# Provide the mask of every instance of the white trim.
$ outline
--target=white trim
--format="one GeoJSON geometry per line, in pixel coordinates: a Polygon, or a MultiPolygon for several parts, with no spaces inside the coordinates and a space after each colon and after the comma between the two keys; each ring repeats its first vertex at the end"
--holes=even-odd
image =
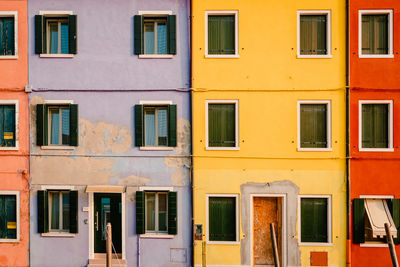
{"type": "Polygon", "coordinates": [[[87,185],[85,192],[105,193],[123,193],[125,190],[125,186],[107,185],[87,185]]]}
{"type": "Polygon", "coordinates": [[[331,10],[298,10],[297,13],[297,58],[332,58],[331,45],[331,10]],[[324,55],[301,55],[300,42],[300,16],[302,15],[326,15],[327,19],[326,30],[326,45],[327,53],[324,55]]]}
{"type": "Polygon", "coordinates": [[[153,15],[151,16],[158,15],[164,15],[162,16],[168,15],[172,15],[173,13],[173,12],[169,10],[170,11],[138,11],[138,14],[141,15],[153,15]]]}
{"type": "Polygon", "coordinates": [[[41,190],[56,190],[60,191],[67,190],[75,190],[75,186],[63,185],[42,185],[41,188],[41,190]]]}
{"type": "Polygon", "coordinates": [[[20,192],[18,191],[0,191],[0,195],[15,195],[16,197],[16,228],[17,226],[16,233],[16,239],[0,239],[0,243],[16,243],[20,242],[20,192]]]}
{"type": "Polygon", "coordinates": [[[239,48],[238,44],[239,40],[238,35],[238,11],[232,10],[230,11],[226,10],[223,10],[219,11],[205,11],[205,58],[239,58],[239,48]],[[230,55],[209,55],[208,52],[208,16],[210,15],[234,15],[235,17],[235,53],[230,55]]]}
{"type": "Polygon", "coordinates": [[[377,9],[373,10],[359,10],[358,24],[358,47],[359,45],[358,54],[359,58],[394,58],[393,49],[393,9],[377,9]],[[388,54],[362,54],[362,15],[367,15],[370,14],[382,14],[387,15],[389,16],[388,35],[388,54]]]}
{"type": "Polygon", "coordinates": [[[8,55],[0,56],[0,59],[18,59],[18,11],[0,11],[0,17],[14,17],[14,51],[15,55],[8,55]]]}
{"type": "Polygon", "coordinates": [[[206,142],[206,150],[240,150],[239,143],[239,100],[206,100],[205,103],[205,118],[206,142]],[[210,104],[235,104],[235,146],[233,147],[211,147],[209,146],[208,127],[208,105],[210,104]]]}
{"type": "Polygon", "coordinates": [[[44,150],[73,150],[77,147],[72,146],[68,146],[56,145],[49,145],[47,146],[41,146],[41,149],[44,150]]]}
{"type": "Polygon", "coordinates": [[[359,112],[358,116],[359,124],[359,136],[358,134],[359,142],[359,151],[366,152],[392,152],[394,151],[393,144],[393,100],[359,100],[359,112]],[[388,130],[388,147],[386,148],[363,148],[362,145],[362,104],[389,104],[388,119],[389,120],[388,125],[389,129],[388,130]]]}
{"type": "Polygon", "coordinates": [[[298,195],[298,210],[299,214],[298,219],[298,227],[299,225],[298,232],[298,237],[299,235],[298,242],[299,246],[333,246],[332,239],[332,195],[298,195]],[[302,242],[301,239],[301,199],[304,198],[324,198],[328,200],[327,207],[328,214],[327,215],[327,222],[328,242],[302,242]]]}
{"type": "Polygon", "coordinates": [[[173,104],[173,101],[166,100],[164,101],[165,100],[158,101],[146,100],[143,100],[139,101],[139,104],[144,105],[169,105],[173,104]]]}
{"type": "Polygon", "coordinates": [[[44,100],[44,104],[56,104],[54,105],[58,104],[60,105],[67,104],[73,104],[74,102],[74,100],[44,100]]]}
{"type": "Polygon", "coordinates": [[[332,130],[331,119],[332,115],[331,114],[331,100],[298,100],[297,103],[297,151],[332,151],[331,140],[331,128],[332,130]],[[326,120],[327,124],[327,147],[325,148],[302,148],[301,145],[301,134],[300,127],[301,129],[300,114],[300,108],[301,104],[323,104],[327,105],[327,116],[326,120]]]}
{"type": "Polygon", "coordinates": [[[139,54],[138,57],[144,59],[168,59],[173,58],[174,55],[170,54],[139,54]]]}
{"type": "Polygon", "coordinates": [[[361,242],[360,247],[388,247],[388,244],[384,244],[372,243],[362,243],[361,242]]]}
{"type": "Polygon", "coordinates": [[[395,197],[392,195],[360,195],[359,199],[360,198],[367,199],[392,199],[395,197]]]}
{"type": "Polygon", "coordinates": [[[39,56],[42,58],[74,58],[75,55],[73,54],[40,54],[39,56]]]}
{"type": "Polygon", "coordinates": [[[149,239],[173,239],[175,236],[174,235],[162,234],[139,234],[140,238],[149,239]]]}
{"type": "Polygon", "coordinates": [[[139,191],[173,191],[173,187],[159,187],[145,186],[141,186],[140,188],[139,186],[139,191]]]}
{"type": "Polygon", "coordinates": [[[251,261],[251,266],[254,266],[253,261],[254,257],[253,252],[253,244],[254,246],[253,238],[254,240],[253,233],[254,233],[253,226],[253,215],[254,217],[253,210],[253,201],[254,197],[267,197],[282,198],[282,234],[281,232],[282,240],[282,266],[287,266],[288,251],[287,250],[287,221],[286,223],[287,217],[287,205],[286,201],[287,195],[285,194],[266,194],[258,193],[256,194],[250,194],[250,245],[250,253],[249,253],[251,261]]]}
{"type": "Polygon", "coordinates": [[[0,100],[0,105],[10,105],[14,104],[15,106],[15,146],[13,147],[0,147],[0,151],[15,151],[19,150],[19,100],[0,100]]]}
{"type": "Polygon", "coordinates": [[[174,147],[161,147],[163,146],[157,147],[158,146],[152,147],[146,146],[142,146],[138,148],[140,149],[138,150],[145,151],[170,151],[174,150],[174,147]]]}
{"type": "Polygon", "coordinates": [[[239,218],[240,216],[239,211],[240,213],[239,206],[239,200],[240,202],[239,194],[206,194],[206,240],[207,244],[212,245],[240,245],[239,230],[239,225],[240,221],[239,218]],[[209,198],[212,197],[233,197],[235,198],[236,214],[236,241],[209,241],[209,198]]]}
{"type": "Polygon", "coordinates": [[[52,10],[54,11],[41,10],[40,12],[39,10],[39,15],[49,16],[53,15],[57,16],[62,15],[73,15],[73,11],[56,11],[52,10]]]}
{"type": "Polygon", "coordinates": [[[46,233],[41,233],[41,236],[44,237],[61,237],[66,238],[70,237],[71,238],[76,236],[77,234],[72,233],[54,232],[50,232],[46,233]]]}

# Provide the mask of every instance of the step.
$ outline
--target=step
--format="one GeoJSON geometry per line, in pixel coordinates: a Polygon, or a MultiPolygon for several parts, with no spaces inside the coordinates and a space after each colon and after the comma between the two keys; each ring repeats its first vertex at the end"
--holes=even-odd
{"type": "MultiPolygon", "coordinates": [[[[106,258],[104,257],[95,257],[95,259],[89,259],[89,265],[86,267],[106,267],[106,258]]],[[[126,260],[120,259],[114,259],[116,258],[112,259],[112,267],[126,267],[126,260]]]]}
{"type": "MultiPolygon", "coordinates": [[[[106,266],[105,262],[104,264],[88,264],[87,267],[106,267],[106,266]]],[[[126,265],[124,264],[112,264],[112,267],[126,267],[126,265]]]]}

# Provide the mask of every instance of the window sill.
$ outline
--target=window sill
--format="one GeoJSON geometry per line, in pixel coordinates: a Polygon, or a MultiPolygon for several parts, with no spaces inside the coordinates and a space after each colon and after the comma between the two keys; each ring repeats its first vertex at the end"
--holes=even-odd
{"type": "Polygon", "coordinates": [[[393,54],[381,55],[365,55],[359,54],[359,58],[394,58],[394,55],[393,54]]]}
{"type": "Polygon", "coordinates": [[[240,245],[240,242],[238,241],[207,241],[207,244],[212,245],[240,245]]]}
{"type": "Polygon", "coordinates": [[[40,54],[40,57],[43,58],[74,58],[75,55],[73,54],[40,54]]]}
{"type": "Polygon", "coordinates": [[[301,242],[300,241],[299,246],[312,246],[325,247],[323,246],[329,247],[333,246],[333,243],[314,243],[310,242],[310,243],[301,242]]]}
{"type": "Polygon", "coordinates": [[[76,234],[70,233],[62,233],[53,232],[49,233],[42,233],[41,236],[44,237],[66,237],[71,238],[76,236],[76,234]]]}
{"type": "Polygon", "coordinates": [[[139,58],[146,59],[168,59],[173,58],[173,55],[171,54],[165,54],[161,55],[155,54],[142,54],[138,55],[139,58]]]}
{"type": "Polygon", "coordinates": [[[44,150],[73,150],[76,148],[73,146],[41,146],[41,149],[44,150]]]}
{"type": "Polygon", "coordinates": [[[239,55],[238,54],[226,55],[210,55],[206,54],[205,57],[206,58],[224,58],[226,59],[233,58],[231,59],[235,58],[239,58],[239,55]]]}
{"type": "Polygon", "coordinates": [[[163,234],[142,234],[141,233],[140,238],[151,239],[172,239],[176,236],[175,235],[163,234]]]}
{"type": "Polygon", "coordinates": [[[297,55],[297,58],[302,59],[327,59],[332,58],[332,55],[328,54],[330,55],[297,55]]]}
{"type": "Polygon", "coordinates": [[[18,239],[0,239],[0,243],[17,243],[21,240],[18,239]]]}
{"type": "Polygon", "coordinates": [[[174,147],[153,147],[147,146],[149,147],[143,146],[139,148],[142,151],[170,151],[174,150],[174,147]]]}
{"type": "Polygon", "coordinates": [[[238,147],[206,147],[206,150],[215,151],[238,151],[241,149],[238,147]]]}
{"type": "Polygon", "coordinates": [[[388,244],[385,244],[381,243],[383,244],[377,243],[364,243],[359,245],[361,246],[359,247],[388,247],[388,244]]]}
{"type": "Polygon", "coordinates": [[[297,151],[300,152],[331,152],[332,150],[332,148],[297,148],[297,151]]]}
{"type": "Polygon", "coordinates": [[[359,151],[362,152],[394,152],[394,148],[359,148],[359,151]]]}
{"type": "Polygon", "coordinates": [[[13,55],[9,56],[0,56],[0,59],[18,59],[18,56],[16,55],[13,55]]]}
{"type": "Polygon", "coordinates": [[[20,149],[17,147],[0,147],[0,151],[17,151],[20,149]]]}

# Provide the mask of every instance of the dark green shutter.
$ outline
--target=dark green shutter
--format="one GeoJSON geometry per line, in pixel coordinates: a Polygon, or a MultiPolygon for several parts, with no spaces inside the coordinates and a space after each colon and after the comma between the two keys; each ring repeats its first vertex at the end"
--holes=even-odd
{"type": "Polygon", "coordinates": [[[143,191],[136,191],[136,234],[144,234],[145,232],[145,192],[143,191]]]}
{"type": "Polygon", "coordinates": [[[327,104],[300,104],[300,144],[301,148],[326,148],[328,144],[327,135],[327,104]]]}
{"type": "Polygon", "coordinates": [[[301,242],[313,242],[324,243],[328,242],[328,228],[327,224],[328,216],[328,200],[325,198],[301,198],[301,242]]]}
{"type": "Polygon", "coordinates": [[[178,221],[177,214],[177,192],[168,192],[168,234],[172,235],[176,235],[177,233],[177,219],[178,221]]]}
{"type": "Polygon", "coordinates": [[[38,232],[40,233],[44,233],[48,232],[49,228],[48,221],[48,195],[47,191],[41,190],[40,190],[36,192],[38,193],[37,205],[38,211],[37,209],[38,223],[38,232]]]}
{"type": "Polygon", "coordinates": [[[38,54],[42,54],[43,52],[43,37],[45,32],[43,30],[44,20],[42,15],[35,15],[35,53],[38,54]]]}
{"type": "Polygon", "coordinates": [[[77,52],[77,15],[69,15],[68,18],[68,30],[69,30],[68,35],[69,41],[68,39],[69,49],[69,54],[76,54],[77,52]]]}
{"type": "Polygon", "coordinates": [[[176,147],[177,145],[177,106],[175,105],[169,105],[168,107],[169,125],[168,142],[168,146],[171,147],[176,147]]]}
{"type": "Polygon", "coordinates": [[[140,147],[141,145],[142,147],[144,143],[143,136],[143,105],[135,105],[135,146],[140,147]]]}
{"type": "Polygon", "coordinates": [[[209,241],[236,241],[236,199],[233,197],[209,197],[209,241]]]}
{"type": "Polygon", "coordinates": [[[78,205],[78,191],[74,190],[72,192],[71,190],[69,194],[70,200],[70,216],[69,220],[70,224],[70,233],[78,233],[78,223],[79,225],[78,216],[78,210],[79,212],[78,205]]]}
{"type": "Polygon", "coordinates": [[[208,104],[208,142],[210,147],[236,147],[235,110],[235,104],[208,104]]]}
{"type": "Polygon", "coordinates": [[[79,142],[79,138],[78,115],[78,105],[76,104],[71,104],[70,107],[70,145],[73,146],[78,146],[79,142]]]}
{"type": "Polygon", "coordinates": [[[176,54],[176,15],[168,15],[167,20],[168,39],[168,54],[176,54]]]}
{"type": "Polygon", "coordinates": [[[141,15],[135,15],[134,18],[134,53],[137,55],[142,54],[142,28],[143,20],[141,15]]]}
{"type": "Polygon", "coordinates": [[[392,202],[391,209],[391,213],[395,226],[397,230],[397,238],[395,238],[393,239],[395,244],[397,245],[400,244],[400,199],[393,199],[392,202]]]}
{"type": "Polygon", "coordinates": [[[353,243],[358,244],[360,244],[365,242],[365,228],[364,224],[365,220],[365,212],[364,199],[353,199],[353,243]]]}
{"type": "Polygon", "coordinates": [[[47,119],[45,115],[46,113],[47,115],[46,109],[46,105],[40,104],[37,105],[36,114],[36,124],[37,140],[37,144],[38,146],[42,146],[47,145],[47,133],[46,129],[47,119]]]}

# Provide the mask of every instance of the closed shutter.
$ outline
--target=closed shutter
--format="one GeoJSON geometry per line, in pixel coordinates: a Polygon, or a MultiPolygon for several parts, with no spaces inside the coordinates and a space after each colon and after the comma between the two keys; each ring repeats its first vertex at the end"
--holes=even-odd
{"type": "Polygon", "coordinates": [[[236,199],[233,197],[209,197],[209,241],[236,241],[236,199]]]}
{"type": "Polygon", "coordinates": [[[389,108],[387,104],[362,104],[362,148],[388,148],[388,110],[389,108]]]}
{"type": "Polygon", "coordinates": [[[79,118],[78,109],[78,105],[76,104],[72,104],[68,107],[70,107],[70,145],[73,146],[78,146],[79,144],[79,131],[78,122],[79,118]]]}
{"type": "Polygon", "coordinates": [[[12,17],[2,17],[4,18],[0,18],[0,55],[4,55],[8,56],[11,55],[15,55],[15,41],[14,22],[14,18],[12,17]]]}
{"type": "Polygon", "coordinates": [[[176,147],[177,145],[177,106],[175,105],[169,105],[168,108],[169,123],[168,127],[169,131],[168,136],[168,146],[171,147],[176,147]]]}
{"type": "Polygon", "coordinates": [[[364,243],[365,241],[365,225],[364,227],[365,219],[365,212],[364,199],[353,199],[353,243],[358,244],[364,243]]]}
{"type": "Polygon", "coordinates": [[[326,35],[327,19],[327,15],[300,15],[300,54],[305,55],[322,55],[327,53],[327,40],[326,35]]]}
{"type": "Polygon", "coordinates": [[[44,42],[43,37],[45,32],[43,31],[44,23],[44,19],[42,15],[35,15],[35,53],[38,54],[42,54],[44,50],[43,44],[44,42]]]}
{"type": "Polygon", "coordinates": [[[77,54],[77,15],[69,15],[68,18],[68,40],[69,50],[69,54],[77,54]]]}
{"type": "Polygon", "coordinates": [[[135,15],[134,18],[134,52],[137,56],[138,55],[142,54],[142,39],[143,19],[141,15],[135,15]]]}
{"type": "Polygon", "coordinates": [[[37,105],[36,114],[36,123],[37,141],[37,145],[39,146],[43,146],[47,145],[48,141],[47,134],[47,105],[39,104],[37,105]]]}
{"type": "Polygon", "coordinates": [[[375,43],[376,49],[375,54],[388,54],[388,24],[389,16],[387,15],[376,15],[375,18],[374,24],[375,32],[375,39],[376,37],[375,43]]]}
{"type": "Polygon", "coordinates": [[[168,15],[167,19],[168,41],[168,54],[176,54],[176,15],[168,15]]]}
{"type": "Polygon", "coordinates": [[[208,126],[209,138],[208,142],[210,147],[235,147],[236,143],[235,116],[235,104],[208,104],[208,126]]]}
{"type": "Polygon", "coordinates": [[[168,192],[168,234],[172,235],[176,235],[177,233],[177,219],[178,221],[177,214],[177,192],[168,192]]]}
{"type": "Polygon", "coordinates": [[[208,54],[235,54],[235,15],[213,15],[208,17],[208,54]]]}
{"type": "Polygon", "coordinates": [[[70,226],[70,233],[78,233],[78,227],[79,223],[78,218],[78,210],[79,212],[78,203],[78,191],[74,190],[72,192],[71,190],[69,194],[70,200],[70,216],[69,220],[70,226]]]}
{"type": "Polygon", "coordinates": [[[135,146],[139,147],[143,146],[144,142],[143,137],[143,105],[135,105],[135,146]]]}
{"type": "Polygon", "coordinates": [[[328,200],[325,198],[301,198],[301,242],[328,242],[327,218],[328,206],[328,200]]]}
{"type": "Polygon", "coordinates": [[[136,194],[136,234],[144,234],[145,232],[145,192],[143,191],[137,191],[136,194]]]}
{"type": "Polygon", "coordinates": [[[300,144],[301,148],[327,148],[327,104],[300,104],[300,144]]]}
{"type": "Polygon", "coordinates": [[[392,202],[391,209],[391,213],[395,226],[397,230],[397,238],[394,238],[394,242],[396,245],[400,244],[400,199],[393,199],[392,202]]]}
{"type": "Polygon", "coordinates": [[[38,233],[44,233],[48,232],[49,228],[48,221],[48,195],[47,191],[41,190],[37,191],[37,195],[38,193],[37,205],[38,211],[37,209],[38,223],[38,233]]]}

